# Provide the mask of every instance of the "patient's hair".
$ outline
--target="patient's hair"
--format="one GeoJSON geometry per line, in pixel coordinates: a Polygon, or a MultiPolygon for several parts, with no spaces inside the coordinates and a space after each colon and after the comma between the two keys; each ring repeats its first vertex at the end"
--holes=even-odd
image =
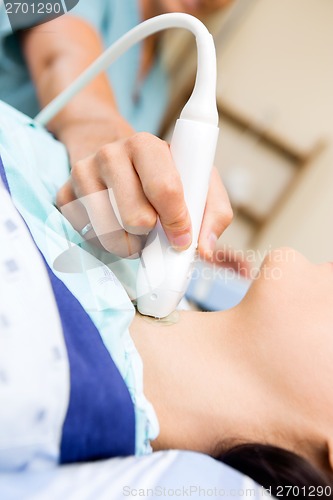
{"type": "Polygon", "coordinates": [[[234,447],[220,455],[217,459],[238,470],[252,479],[265,488],[270,490],[270,493],[278,498],[333,498],[333,475],[322,471],[303,458],[294,453],[275,446],[258,444],[243,444],[234,447]]]}

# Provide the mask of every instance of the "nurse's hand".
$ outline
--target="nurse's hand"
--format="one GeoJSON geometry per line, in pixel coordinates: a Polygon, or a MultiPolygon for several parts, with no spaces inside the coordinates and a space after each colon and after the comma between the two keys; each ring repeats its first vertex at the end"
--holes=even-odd
{"type": "MultiPolygon", "coordinates": [[[[154,228],[158,216],[172,246],[179,251],[186,249],[192,242],[191,220],[185,203],[183,189],[179,174],[173,162],[168,144],[153,135],[146,133],[133,133],[98,148],[97,152],[73,163],[70,178],[60,190],[57,197],[57,205],[63,214],[85,239],[101,246],[108,251],[123,257],[136,256],[145,244],[146,235],[154,228]]],[[[199,254],[204,258],[211,258],[214,250],[217,239],[230,223],[232,218],[232,212],[227,194],[223,186],[216,168],[213,168],[206,207],[199,240],[199,254]]],[[[81,147],[86,148],[81,140],[81,147]]],[[[74,155],[79,158],[77,150],[74,155]]],[[[80,141],[76,142],[80,149],[80,141]]]]}
{"type": "MultiPolygon", "coordinates": [[[[151,135],[142,133],[136,134],[119,113],[113,91],[105,74],[101,73],[86,87],[70,101],[65,108],[48,123],[49,130],[68,148],[72,170],[69,180],[58,193],[57,204],[72,224],[87,240],[103,246],[106,250],[124,257],[137,254],[142,248],[146,234],[153,228],[159,216],[171,244],[180,250],[187,248],[191,242],[191,222],[186,206],[181,182],[171,157],[168,144],[151,135]]],[[[99,35],[90,24],[75,16],[67,15],[26,31],[21,36],[22,49],[42,107],[48,103],[74,80],[104,49],[99,35]]],[[[230,223],[232,214],[228,198],[215,169],[212,176],[199,243],[199,252],[202,257],[210,257],[217,238],[230,223]]]]}

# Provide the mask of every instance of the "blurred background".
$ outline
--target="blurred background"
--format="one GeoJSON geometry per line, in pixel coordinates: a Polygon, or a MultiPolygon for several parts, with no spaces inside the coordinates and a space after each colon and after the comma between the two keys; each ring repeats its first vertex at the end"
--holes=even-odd
{"type": "MultiPolygon", "coordinates": [[[[217,99],[220,117],[220,138],[215,162],[229,194],[234,211],[234,221],[217,243],[221,247],[226,246],[245,253],[254,249],[257,263],[269,249],[285,245],[294,247],[314,262],[333,259],[333,12],[333,0],[234,0],[230,7],[204,21],[215,38],[218,63],[217,99]]],[[[164,137],[169,138],[173,124],[192,90],[196,66],[196,53],[194,39],[189,35],[178,30],[167,34],[164,43],[164,56],[172,79],[172,101],[163,128],[164,137]]]]}

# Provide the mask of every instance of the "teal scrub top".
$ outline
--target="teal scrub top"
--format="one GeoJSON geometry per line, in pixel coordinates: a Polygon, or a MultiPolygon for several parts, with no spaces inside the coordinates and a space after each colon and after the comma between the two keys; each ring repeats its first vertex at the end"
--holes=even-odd
{"type": "MultiPolygon", "coordinates": [[[[168,88],[166,75],[161,61],[158,57],[150,72],[143,82],[139,83],[138,76],[141,46],[137,44],[112,65],[107,72],[109,80],[112,86],[120,112],[137,131],[146,131],[157,134],[166,109],[168,98],[168,88]]],[[[31,117],[35,116],[40,110],[37,100],[36,94],[21,52],[18,36],[12,32],[4,7],[4,3],[0,2],[0,99],[6,102],[31,117]]],[[[80,0],[76,7],[68,15],[75,15],[90,23],[101,35],[105,48],[109,47],[113,42],[140,22],[140,16],[138,0],[80,0]]]]}

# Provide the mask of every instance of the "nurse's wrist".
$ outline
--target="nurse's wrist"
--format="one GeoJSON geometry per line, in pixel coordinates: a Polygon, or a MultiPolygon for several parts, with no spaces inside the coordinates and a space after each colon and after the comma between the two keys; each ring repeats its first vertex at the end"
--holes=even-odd
{"type": "Polygon", "coordinates": [[[65,144],[68,150],[71,164],[85,157],[96,153],[104,145],[130,136],[135,132],[132,128],[120,115],[116,116],[113,112],[106,116],[98,116],[80,119],[74,118],[69,121],[55,134],[59,141],[65,144]]]}

